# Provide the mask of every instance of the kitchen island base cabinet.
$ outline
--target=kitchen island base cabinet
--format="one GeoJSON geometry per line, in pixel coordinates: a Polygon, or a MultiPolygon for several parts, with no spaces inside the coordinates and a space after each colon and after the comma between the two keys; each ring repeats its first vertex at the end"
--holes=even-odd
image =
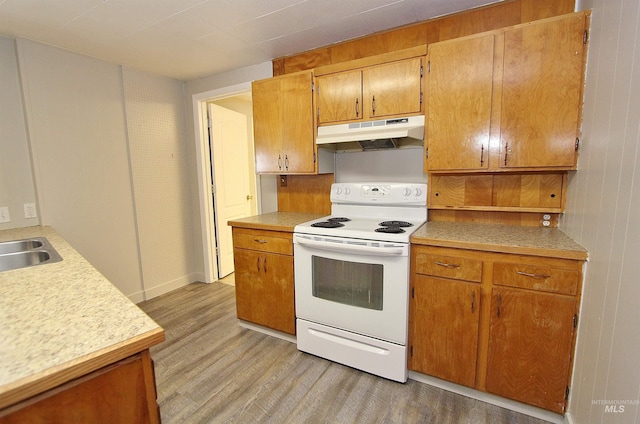
{"type": "Polygon", "coordinates": [[[233,227],[235,277],[237,318],[289,334],[295,334],[294,277],[292,234],[285,232],[247,229],[233,227]]]}
{"type": "Polygon", "coordinates": [[[52,389],[4,410],[0,411],[0,424],[8,424],[89,423],[95,424],[132,423],[160,423],[160,414],[157,403],[153,366],[148,349],[138,354],[52,389]]]}

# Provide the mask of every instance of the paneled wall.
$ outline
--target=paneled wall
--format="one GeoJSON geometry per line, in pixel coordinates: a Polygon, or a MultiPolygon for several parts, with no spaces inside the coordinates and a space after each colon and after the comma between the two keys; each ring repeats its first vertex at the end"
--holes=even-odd
{"type": "Polygon", "coordinates": [[[0,230],[14,228],[37,225],[40,223],[38,218],[24,218],[23,204],[28,203],[36,203],[36,199],[28,147],[24,115],[14,43],[13,39],[0,36],[0,94],[0,148],[0,207],[7,207],[11,218],[10,222],[0,223],[0,230]]]}
{"type": "Polygon", "coordinates": [[[579,2],[579,10],[592,9],[589,54],[586,79],[582,145],[577,172],[569,178],[566,213],[560,227],[590,251],[585,278],[582,311],[579,327],[575,368],[568,409],[575,423],[632,423],[640,421],[640,362],[637,355],[640,350],[640,333],[638,329],[638,309],[640,302],[640,171],[640,76],[640,3],[636,1],[614,0],[586,0],[579,2]]]}

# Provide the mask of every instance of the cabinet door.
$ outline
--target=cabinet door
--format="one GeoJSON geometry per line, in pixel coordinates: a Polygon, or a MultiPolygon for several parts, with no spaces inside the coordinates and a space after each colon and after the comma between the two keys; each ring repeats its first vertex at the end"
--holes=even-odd
{"type": "Polygon", "coordinates": [[[523,290],[504,288],[494,288],[492,294],[486,391],[560,413],[564,411],[566,390],[569,381],[574,327],[574,317],[576,313],[576,301],[573,297],[523,290]]]}
{"type": "Polygon", "coordinates": [[[422,58],[415,58],[407,60],[399,61],[363,69],[363,88],[365,95],[365,118],[374,119],[392,115],[413,114],[421,112],[422,103],[421,99],[422,95],[421,85],[422,79],[422,58]]]}
{"type": "Polygon", "coordinates": [[[363,107],[362,100],[362,70],[348,71],[325,75],[316,78],[317,102],[317,109],[318,125],[323,124],[336,122],[362,119],[362,111],[363,107]]]}
{"type": "Polygon", "coordinates": [[[410,359],[411,369],[420,372],[470,387],[475,385],[478,339],[480,298],[480,288],[479,284],[430,277],[416,276],[411,301],[412,311],[411,340],[413,353],[410,359]]]}
{"type": "Polygon", "coordinates": [[[293,275],[293,257],[288,255],[281,255],[235,248],[234,253],[237,317],[241,319],[291,334],[295,334],[294,284],[293,275]]]}
{"type": "Polygon", "coordinates": [[[428,151],[427,170],[453,170],[486,169],[488,165],[493,85],[494,49],[494,35],[432,45],[429,49],[429,73],[426,141],[425,146],[428,151]]]}
{"type": "Polygon", "coordinates": [[[281,90],[281,79],[273,78],[253,82],[252,88],[254,142],[256,165],[256,173],[282,172],[284,160],[282,151],[283,127],[283,108],[281,90]]]}
{"type": "Polygon", "coordinates": [[[583,40],[585,28],[585,16],[582,14],[559,20],[525,26],[505,32],[504,51],[504,69],[502,95],[500,166],[508,168],[531,167],[558,167],[574,169],[576,165],[576,138],[579,131],[585,46],[583,40]]]}
{"type": "Polygon", "coordinates": [[[316,168],[313,111],[312,72],[305,72],[282,77],[283,113],[283,120],[282,125],[284,129],[283,133],[284,169],[285,173],[314,173],[316,168]]]}

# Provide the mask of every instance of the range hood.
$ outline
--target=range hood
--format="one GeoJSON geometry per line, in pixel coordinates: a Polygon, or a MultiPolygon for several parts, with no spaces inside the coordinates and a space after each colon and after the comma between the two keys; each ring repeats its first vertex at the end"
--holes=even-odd
{"type": "Polygon", "coordinates": [[[414,147],[422,147],[424,138],[424,126],[425,120],[424,115],[401,118],[395,118],[383,120],[323,126],[318,127],[316,143],[319,147],[340,151],[362,151],[414,147]]]}

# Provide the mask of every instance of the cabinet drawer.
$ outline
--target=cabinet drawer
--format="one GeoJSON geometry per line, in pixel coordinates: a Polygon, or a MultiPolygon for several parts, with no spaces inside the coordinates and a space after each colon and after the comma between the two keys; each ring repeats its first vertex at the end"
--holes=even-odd
{"type": "Polygon", "coordinates": [[[288,255],[293,255],[293,250],[292,235],[289,233],[273,231],[269,231],[233,228],[233,242],[234,248],[239,248],[288,255]]]}
{"type": "Polygon", "coordinates": [[[542,265],[537,265],[495,262],[494,266],[493,275],[493,284],[555,293],[559,293],[571,295],[576,295],[580,278],[580,274],[578,270],[546,267],[542,265]]]}
{"type": "Polygon", "coordinates": [[[480,282],[482,278],[482,262],[481,260],[455,256],[451,256],[420,252],[418,251],[416,258],[416,273],[467,281],[480,282]]]}

